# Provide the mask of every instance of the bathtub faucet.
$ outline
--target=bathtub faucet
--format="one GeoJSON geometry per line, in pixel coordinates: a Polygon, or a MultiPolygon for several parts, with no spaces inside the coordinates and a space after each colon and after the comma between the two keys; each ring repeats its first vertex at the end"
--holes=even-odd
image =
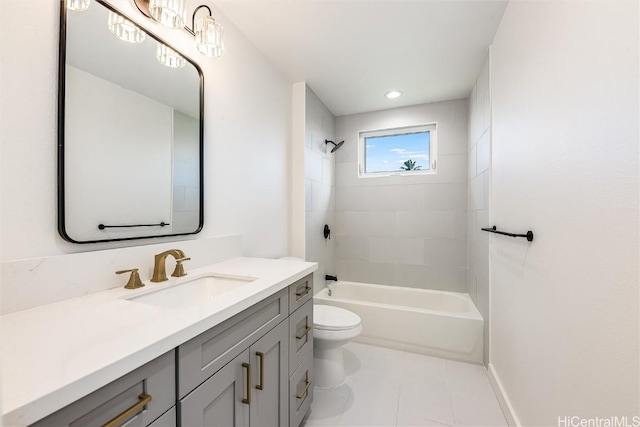
{"type": "Polygon", "coordinates": [[[338,280],[337,276],[327,275],[325,275],[325,280],[327,280],[338,281],[338,280]]]}

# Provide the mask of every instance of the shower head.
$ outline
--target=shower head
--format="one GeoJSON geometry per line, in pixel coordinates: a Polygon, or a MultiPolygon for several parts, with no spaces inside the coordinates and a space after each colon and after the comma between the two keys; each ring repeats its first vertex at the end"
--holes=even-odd
{"type": "Polygon", "coordinates": [[[329,140],[325,140],[325,144],[331,143],[335,146],[331,149],[331,153],[333,153],[339,149],[344,143],[344,140],[336,144],[335,142],[329,140]]]}

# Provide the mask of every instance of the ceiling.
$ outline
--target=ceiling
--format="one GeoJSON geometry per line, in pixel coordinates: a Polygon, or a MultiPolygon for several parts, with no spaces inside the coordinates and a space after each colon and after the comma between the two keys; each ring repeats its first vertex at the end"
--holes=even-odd
{"type": "Polygon", "coordinates": [[[507,4],[506,0],[227,0],[216,0],[215,5],[231,21],[293,82],[305,81],[336,116],[467,97],[473,85],[507,4]],[[404,94],[399,98],[391,100],[384,97],[384,93],[392,89],[401,90],[404,94]]]}

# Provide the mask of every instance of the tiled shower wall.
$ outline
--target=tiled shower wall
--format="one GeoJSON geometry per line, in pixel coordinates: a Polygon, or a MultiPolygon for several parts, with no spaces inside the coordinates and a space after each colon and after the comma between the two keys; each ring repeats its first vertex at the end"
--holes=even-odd
{"type": "Polygon", "coordinates": [[[462,99],[339,117],[335,120],[337,141],[345,140],[344,146],[336,152],[336,270],[341,280],[466,292],[467,286],[467,215],[468,99],[462,99]],[[438,167],[436,175],[401,176],[366,178],[357,178],[357,152],[358,132],[362,131],[429,123],[438,123],[438,167]]]}
{"type": "Polygon", "coordinates": [[[309,261],[318,262],[318,269],[314,274],[314,287],[317,291],[324,286],[324,274],[334,274],[334,239],[325,239],[323,235],[324,224],[328,224],[333,229],[335,214],[335,188],[334,184],[335,168],[335,154],[329,153],[332,145],[326,146],[325,139],[335,141],[335,119],[333,115],[311,89],[307,86],[306,93],[305,144],[305,259],[309,261]]]}
{"type": "Polygon", "coordinates": [[[479,229],[490,226],[490,205],[489,201],[490,179],[491,120],[490,109],[489,60],[488,55],[477,78],[469,100],[469,163],[468,182],[469,196],[468,239],[469,269],[467,291],[479,310],[485,322],[484,331],[484,357],[485,365],[489,360],[489,234],[479,229]]]}

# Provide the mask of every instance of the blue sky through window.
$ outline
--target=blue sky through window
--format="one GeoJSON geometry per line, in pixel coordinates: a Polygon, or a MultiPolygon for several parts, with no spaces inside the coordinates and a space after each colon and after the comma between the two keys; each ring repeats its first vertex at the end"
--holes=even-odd
{"type": "Polygon", "coordinates": [[[430,131],[424,132],[385,136],[365,137],[365,173],[388,172],[395,172],[400,171],[405,161],[410,160],[415,161],[416,166],[420,166],[420,170],[430,170],[430,161],[429,157],[430,131]]]}

